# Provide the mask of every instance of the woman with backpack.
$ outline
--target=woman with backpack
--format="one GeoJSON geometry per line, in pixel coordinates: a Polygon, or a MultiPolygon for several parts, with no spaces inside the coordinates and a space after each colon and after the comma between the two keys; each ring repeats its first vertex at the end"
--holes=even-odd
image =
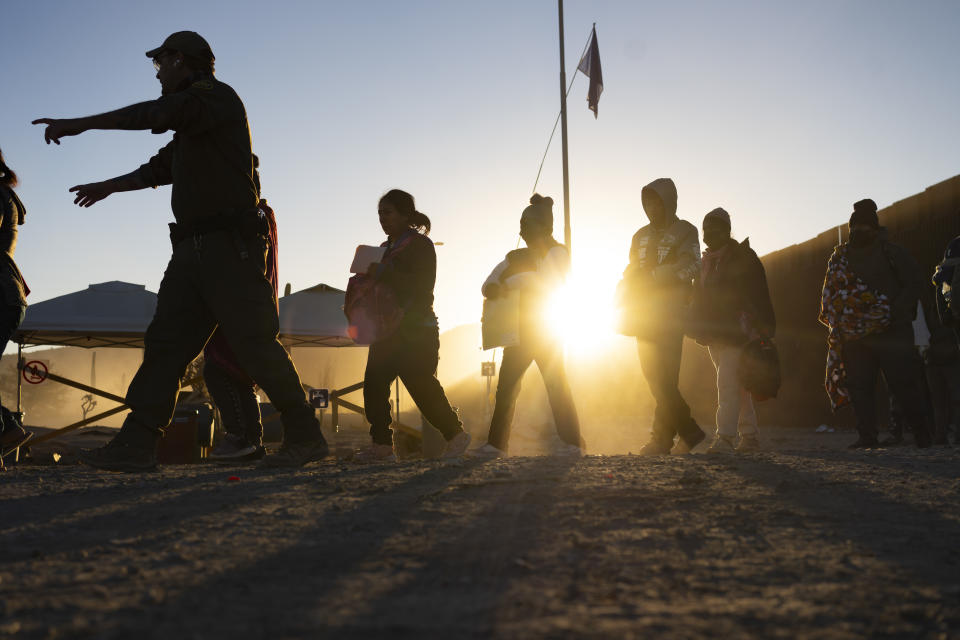
{"type": "Polygon", "coordinates": [[[414,196],[404,191],[393,188],[380,198],[378,210],[381,227],[388,237],[382,245],[385,251],[380,261],[371,264],[366,274],[353,277],[348,288],[346,308],[353,326],[357,319],[350,316],[353,309],[363,307],[374,314],[375,335],[371,335],[363,389],[366,417],[370,424],[371,444],[355,456],[356,460],[366,462],[395,460],[391,429],[390,386],[398,376],[422,414],[447,439],[446,448],[440,457],[455,457],[464,453],[471,441],[435,375],[439,356],[439,338],[438,321],[433,309],[434,289],[436,277],[436,255],[433,243],[427,236],[432,224],[426,215],[416,210],[414,196]]]}
{"type": "Polygon", "coordinates": [[[498,298],[512,290],[520,291],[520,321],[519,344],[505,347],[496,393],[496,399],[487,442],[473,453],[479,457],[499,457],[505,455],[522,376],[535,360],[544,380],[559,437],[565,444],[562,454],[583,456],[583,445],[578,417],[565,371],[562,344],[547,328],[547,307],[550,296],[562,283],[569,272],[570,260],[567,248],[553,238],[553,199],[534,194],[520,217],[520,234],[528,247],[509,252],[504,260],[493,271],[481,287],[486,299],[498,298]]]}

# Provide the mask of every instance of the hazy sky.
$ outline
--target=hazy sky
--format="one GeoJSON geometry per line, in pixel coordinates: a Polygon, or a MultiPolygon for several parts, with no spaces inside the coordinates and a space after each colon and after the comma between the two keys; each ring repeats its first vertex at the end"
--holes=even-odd
{"type": "MultiPolygon", "coordinates": [[[[255,151],[261,156],[264,193],[277,212],[280,230],[280,279],[297,290],[322,282],[343,288],[355,245],[383,241],[375,209],[380,194],[395,186],[411,191],[433,222],[439,257],[436,309],[443,329],[480,319],[479,283],[516,242],[519,215],[527,200],[559,104],[556,1],[204,2],[37,1],[2,4],[3,109],[0,113],[0,146],[23,182],[18,191],[29,210],[16,256],[37,302],[102,281],[125,280],[157,290],[168,256],[169,188],[114,195],[90,209],[75,208],[68,187],[130,172],[171,137],[143,132],[92,132],[47,147],[33,118],[88,115],[158,96],[160,87],[145,53],[173,31],[192,28],[207,37],[217,58],[217,77],[235,88],[246,103],[255,151]]],[[[630,235],[644,223],[638,188],[655,177],[672,176],[678,185],[680,215],[699,225],[705,212],[720,205],[732,213],[735,233],[763,253],[803,240],[847,218],[854,200],[872,196],[882,207],[960,172],[960,92],[955,65],[960,58],[960,2],[852,0],[813,2],[568,2],[565,16],[568,79],[574,71],[592,23],[596,21],[605,82],[597,121],[586,106],[587,79],[578,77],[569,98],[570,169],[575,269],[586,299],[608,297],[626,261],[630,235]]],[[[559,134],[549,155],[539,190],[556,198],[556,237],[563,240],[559,134]]]]}

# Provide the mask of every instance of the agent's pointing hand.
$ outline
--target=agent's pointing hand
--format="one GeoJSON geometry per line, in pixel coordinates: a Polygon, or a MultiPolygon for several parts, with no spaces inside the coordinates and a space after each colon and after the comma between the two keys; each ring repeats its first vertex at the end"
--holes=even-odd
{"type": "Polygon", "coordinates": [[[60,144],[60,138],[77,135],[84,132],[87,129],[80,123],[79,119],[63,119],[42,118],[32,121],[32,124],[47,125],[43,135],[48,145],[51,141],[58,145],[60,144]]]}

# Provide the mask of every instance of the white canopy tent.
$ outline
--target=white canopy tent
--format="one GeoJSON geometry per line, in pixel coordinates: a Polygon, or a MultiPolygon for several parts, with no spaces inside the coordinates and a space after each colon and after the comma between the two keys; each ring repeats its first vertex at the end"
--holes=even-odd
{"type": "Polygon", "coordinates": [[[348,337],[347,330],[348,325],[343,310],[346,292],[323,284],[318,285],[281,297],[279,301],[280,331],[280,341],[287,347],[334,347],[353,346],[354,342],[348,337]]]}
{"type": "Polygon", "coordinates": [[[53,345],[86,347],[143,347],[143,335],[153,316],[156,306],[157,295],[140,285],[117,281],[96,284],[92,284],[86,289],[29,305],[22,324],[11,339],[21,345],[53,345]]]}
{"type": "MultiPolygon", "coordinates": [[[[29,305],[23,322],[11,340],[21,345],[52,345],[90,348],[101,347],[143,347],[143,336],[155,312],[157,295],[140,285],[117,281],[89,285],[87,289],[29,305]]],[[[286,347],[337,347],[354,345],[347,335],[347,322],[342,312],[345,292],[323,284],[280,298],[280,340],[286,347]]]]}

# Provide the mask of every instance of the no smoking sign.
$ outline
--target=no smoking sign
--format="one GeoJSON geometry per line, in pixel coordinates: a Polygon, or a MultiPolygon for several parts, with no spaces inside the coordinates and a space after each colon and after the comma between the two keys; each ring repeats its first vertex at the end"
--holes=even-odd
{"type": "Polygon", "coordinates": [[[38,360],[28,362],[24,365],[22,373],[24,379],[27,383],[34,384],[39,384],[43,382],[47,379],[48,371],[47,365],[42,361],[38,360]]]}

